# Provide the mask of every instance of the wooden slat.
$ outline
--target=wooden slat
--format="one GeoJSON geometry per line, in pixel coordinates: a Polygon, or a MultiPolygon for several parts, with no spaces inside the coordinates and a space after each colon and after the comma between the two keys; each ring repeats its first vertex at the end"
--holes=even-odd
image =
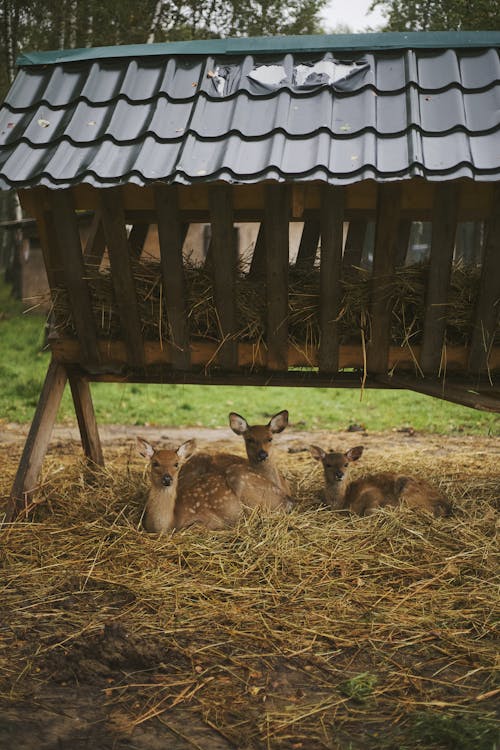
{"type": "Polygon", "coordinates": [[[315,218],[310,218],[305,220],[295,265],[297,269],[305,270],[309,270],[313,268],[318,248],[320,233],[320,220],[315,218]]]}
{"type": "Polygon", "coordinates": [[[500,398],[489,394],[473,389],[470,383],[457,384],[444,381],[403,377],[378,376],[377,381],[384,385],[399,389],[406,389],[476,409],[493,413],[500,413],[500,398]]]}
{"type": "Polygon", "coordinates": [[[459,190],[455,184],[439,184],[436,189],[433,211],[431,253],[426,293],[424,322],[420,365],[424,374],[437,374],[440,368],[446,325],[447,309],[457,222],[457,210],[459,198],[459,190]]]}
{"type": "Polygon", "coordinates": [[[350,221],[347,234],[343,259],[343,268],[346,269],[353,266],[358,267],[361,265],[362,256],[367,226],[367,221],[354,220],[350,221]]]}
{"type": "Polygon", "coordinates": [[[404,219],[400,221],[395,255],[395,266],[404,266],[406,261],[412,224],[410,220],[404,219]]]}
{"type": "Polygon", "coordinates": [[[100,210],[96,210],[92,220],[86,244],[83,253],[84,260],[87,264],[99,267],[102,261],[106,246],[105,241],[104,232],[101,219],[101,214],[100,210]]]}
{"type": "Polygon", "coordinates": [[[320,322],[321,340],[319,354],[319,365],[320,371],[334,373],[338,371],[339,361],[339,328],[338,317],[340,312],[342,293],[341,280],[343,237],[344,203],[345,195],[344,189],[327,185],[323,187],[321,214],[320,299],[320,322]]]}
{"type": "Polygon", "coordinates": [[[189,330],[187,313],[186,292],[186,286],[182,253],[184,240],[187,232],[187,226],[182,224],[179,216],[177,187],[165,186],[155,187],[155,194],[162,274],[166,308],[172,343],[172,363],[175,369],[186,370],[190,368],[189,330]]]}
{"type": "Polygon", "coordinates": [[[57,413],[67,379],[66,369],[63,365],[52,360],[49,366],[35,413],[23,451],[11,492],[10,498],[7,508],[7,520],[12,520],[23,508],[27,509],[31,494],[35,490],[44,458],[46,454],[57,413]]]}
{"type": "Polygon", "coordinates": [[[286,370],[288,366],[288,281],[289,259],[289,217],[290,209],[288,189],[284,186],[278,185],[266,185],[265,225],[266,255],[267,334],[267,341],[269,353],[268,364],[268,370],[286,370]]]}
{"type": "Polygon", "coordinates": [[[145,223],[135,223],[130,231],[128,239],[131,253],[133,257],[140,258],[149,229],[149,224],[145,223]]]}
{"type": "Polygon", "coordinates": [[[264,225],[262,222],[259,227],[248,276],[253,279],[261,279],[265,278],[266,272],[266,253],[265,230],[264,225]]]}
{"type": "Polygon", "coordinates": [[[70,190],[54,190],[49,193],[59,248],[59,254],[62,262],[65,285],[68,292],[68,300],[72,315],[73,321],[81,347],[83,362],[91,368],[99,365],[99,354],[97,344],[97,328],[92,309],[92,301],[89,287],[85,277],[85,269],[83,260],[80,236],[70,190]]]}
{"type": "Polygon", "coordinates": [[[490,360],[489,353],[494,340],[500,311],[500,187],[497,185],[492,215],[486,226],[485,246],[479,291],[475,314],[469,362],[469,370],[475,373],[485,371],[490,367],[490,360]]]}
{"type": "Polygon", "coordinates": [[[237,250],[235,240],[232,204],[232,192],[229,186],[221,185],[212,187],[210,194],[210,208],[212,233],[211,244],[211,252],[213,264],[214,293],[218,319],[220,326],[221,344],[217,357],[217,361],[220,366],[227,369],[233,369],[237,367],[237,343],[234,337],[238,330],[236,315],[236,284],[237,250]]]}
{"type": "Polygon", "coordinates": [[[114,289],[124,338],[126,342],[130,363],[135,366],[141,366],[144,362],[144,351],[141,325],[135,286],[130,260],[130,252],[125,223],[125,217],[119,188],[101,189],[100,195],[102,218],[110,262],[114,289]]]}
{"type": "Polygon", "coordinates": [[[87,379],[70,371],[69,374],[69,382],[78,423],[83,449],[86,456],[89,460],[98,465],[104,466],[104,459],[93,406],[90,389],[87,379]]]}
{"type": "Polygon", "coordinates": [[[387,292],[387,285],[391,282],[395,264],[395,252],[398,233],[401,197],[401,189],[398,184],[388,183],[379,186],[379,198],[378,202],[372,277],[371,282],[370,315],[371,334],[367,352],[367,368],[369,373],[386,373],[388,366],[388,357],[390,345],[390,331],[392,307],[387,292]]]}

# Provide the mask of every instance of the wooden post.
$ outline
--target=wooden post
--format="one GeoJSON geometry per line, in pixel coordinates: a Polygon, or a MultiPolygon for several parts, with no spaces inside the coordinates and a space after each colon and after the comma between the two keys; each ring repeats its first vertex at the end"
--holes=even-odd
{"type": "Polygon", "coordinates": [[[431,253],[427,285],[424,322],[420,364],[422,371],[426,374],[437,374],[440,368],[446,327],[447,309],[458,213],[459,189],[455,183],[437,185],[433,207],[431,253]]]}
{"type": "Polygon", "coordinates": [[[23,508],[27,510],[30,496],[35,489],[42,465],[48,446],[67,378],[67,373],[64,366],[51,360],[35,413],[23,451],[11,492],[6,515],[8,521],[12,521],[23,508]]]}
{"type": "Polygon", "coordinates": [[[140,258],[149,229],[149,224],[145,223],[135,223],[132,227],[128,239],[132,257],[140,258]]]}
{"type": "Polygon", "coordinates": [[[99,267],[102,261],[106,246],[100,210],[96,210],[92,220],[88,237],[83,253],[84,262],[89,265],[99,267]]]}
{"type": "Polygon", "coordinates": [[[496,186],[491,217],[486,226],[485,248],[482,266],[479,292],[476,306],[474,324],[469,357],[469,370],[474,373],[487,371],[490,350],[495,337],[497,323],[500,313],[500,187],[496,186]]]}
{"type": "Polygon", "coordinates": [[[295,264],[295,268],[303,270],[311,270],[314,266],[320,235],[320,221],[315,218],[307,218],[304,223],[301,239],[295,264]]]}
{"type": "Polygon", "coordinates": [[[143,340],[134,279],[130,261],[130,250],[126,230],[125,217],[121,194],[119,188],[107,188],[100,191],[102,218],[111,267],[113,284],[121,323],[123,337],[127,347],[129,362],[132,366],[143,366],[145,361],[143,340]]]}
{"type": "Polygon", "coordinates": [[[190,352],[188,316],[186,297],[186,286],[183,263],[183,245],[187,229],[181,222],[179,212],[177,187],[163,185],[155,187],[155,201],[156,205],[163,285],[165,290],[167,315],[172,341],[171,351],[173,368],[187,371],[190,367],[190,352]]]}
{"type": "Polygon", "coordinates": [[[362,258],[363,249],[367,226],[367,221],[351,220],[348,228],[343,259],[343,269],[347,269],[353,266],[360,267],[362,258]]]}
{"type": "Polygon", "coordinates": [[[209,199],[212,231],[211,246],[213,265],[214,293],[217,312],[221,331],[221,345],[217,357],[218,363],[226,369],[232,370],[237,369],[237,342],[234,337],[237,331],[236,310],[236,283],[237,250],[235,242],[232,200],[232,191],[230,186],[212,186],[209,192],[209,199]]]}
{"type": "Polygon", "coordinates": [[[400,221],[396,248],[395,253],[395,266],[404,266],[408,252],[408,248],[410,237],[412,222],[405,219],[400,221]]]}
{"type": "Polygon", "coordinates": [[[261,222],[258,232],[248,275],[252,279],[264,279],[266,274],[266,252],[265,231],[264,224],[261,222]]]}
{"type": "Polygon", "coordinates": [[[392,280],[395,264],[395,251],[398,233],[401,199],[401,189],[398,183],[386,183],[379,186],[377,206],[377,217],[371,287],[370,314],[371,324],[371,334],[367,352],[367,368],[369,373],[387,373],[390,340],[390,333],[392,306],[388,292],[388,285],[392,280]]]}
{"type": "Polygon", "coordinates": [[[290,211],[289,194],[286,186],[270,184],[266,186],[265,217],[266,267],[267,323],[268,369],[286,371],[288,367],[288,280],[289,258],[289,219],[290,211]]]}
{"type": "Polygon", "coordinates": [[[339,328],[338,317],[341,307],[342,288],[341,282],[344,206],[345,194],[342,188],[326,185],[322,187],[321,206],[321,249],[320,272],[320,321],[321,339],[319,353],[319,368],[322,373],[337,373],[339,365],[339,328]]]}
{"type": "Polygon", "coordinates": [[[95,464],[102,466],[104,465],[104,459],[97,426],[88,380],[81,375],[74,372],[70,371],[68,377],[79,428],[83,449],[87,458],[95,464]]]}

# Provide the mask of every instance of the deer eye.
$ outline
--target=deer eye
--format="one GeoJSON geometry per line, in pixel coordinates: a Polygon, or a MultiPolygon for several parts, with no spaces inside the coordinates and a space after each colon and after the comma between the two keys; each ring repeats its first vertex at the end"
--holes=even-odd
{"type": "Polygon", "coordinates": [[[174,465],[174,468],[176,468],[180,465],[179,464],[177,461],[174,465]]]}
{"type": "Polygon", "coordinates": [[[268,442],[272,442],[273,440],[273,439],[271,436],[268,440],[268,442]]]}
{"type": "Polygon", "coordinates": [[[153,460],[152,462],[152,466],[155,468],[158,468],[160,465],[158,461],[157,460],[153,460]]]}
{"type": "Polygon", "coordinates": [[[251,438],[247,438],[247,443],[250,444],[255,444],[255,439],[251,438]]]}

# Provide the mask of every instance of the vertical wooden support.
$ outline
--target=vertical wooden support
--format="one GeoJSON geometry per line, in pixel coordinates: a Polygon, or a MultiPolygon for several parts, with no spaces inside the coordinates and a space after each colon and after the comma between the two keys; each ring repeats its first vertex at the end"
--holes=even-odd
{"type": "Polygon", "coordinates": [[[487,372],[489,352],[495,337],[497,322],[500,315],[500,188],[497,184],[494,195],[492,215],[486,226],[485,248],[484,252],[478,298],[476,306],[473,331],[469,356],[469,370],[474,373],[487,372]]]}
{"type": "Polygon", "coordinates": [[[420,361],[421,370],[426,374],[437,374],[440,368],[446,327],[447,307],[457,223],[457,216],[459,196],[459,189],[455,183],[437,185],[433,204],[431,253],[426,296],[423,334],[420,361]]]}
{"type": "Polygon", "coordinates": [[[320,297],[320,321],[321,339],[319,353],[319,368],[321,373],[334,373],[338,372],[339,356],[339,327],[338,318],[341,307],[341,299],[342,295],[341,278],[343,239],[343,227],[345,194],[342,188],[326,185],[322,187],[321,202],[321,224],[320,297]]]}
{"type": "Polygon", "coordinates": [[[224,369],[237,369],[237,342],[234,336],[236,332],[236,284],[237,250],[235,242],[232,200],[232,191],[229,185],[213,186],[209,192],[209,200],[212,232],[211,247],[213,264],[214,294],[222,341],[217,357],[218,362],[224,369]]]}
{"type": "Polygon", "coordinates": [[[86,264],[99,267],[102,261],[106,246],[100,210],[96,210],[92,220],[88,237],[83,253],[84,260],[86,264]]]}
{"type": "Polygon", "coordinates": [[[386,183],[379,186],[377,205],[377,216],[371,286],[370,313],[371,331],[370,339],[367,351],[367,368],[369,372],[378,374],[387,372],[390,341],[390,332],[392,308],[388,288],[391,284],[395,263],[395,251],[398,235],[401,199],[401,189],[398,183],[386,183]]]}
{"type": "Polygon", "coordinates": [[[398,236],[395,254],[395,266],[404,266],[407,258],[412,222],[409,220],[405,219],[400,221],[398,232],[398,236]]]}
{"type": "Polygon", "coordinates": [[[262,222],[259,227],[248,276],[252,279],[261,279],[265,278],[266,272],[266,254],[265,231],[264,225],[262,222]]]}
{"type": "Polygon", "coordinates": [[[289,258],[289,222],[290,208],[289,193],[286,186],[271,184],[266,186],[265,215],[266,263],[267,321],[268,369],[286,371],[288,367],[288,280],[289,258]]]}
{"type": "Polygon", "coordinates": [[[89,384],[86,378],[80,375],[70,371],[68,377],[79,428],[83,449],[86,456],[89,460],[98,465],[104,466],[104,460],[91,395],[89,384]]]}
{"type": "Polygon", "coordinates": [[[161,266],[166,300],[165,301],[172,345],[171,351],[173,369],[186,370],[190,369],[190,351],[186,296],[186,285],[184,271],[182,250],[187,228],[181,221],[179,212],[177,188],[173,186],[162,185],[155,188],[155,199],[160,247],[161,266]]]}
{"type": "Polygon", "coordinates": [[[360,267],[361,263],[364,244],[367,227],[367,221],[354,220],[349,222],[343,259],[343,268],[347,269],[353,266],[360,267]]]}
{"type": "Polygon", "coordinates": [[[295,267],[302,270],[308,270],[313,269],[319,242],[320,232],[320,221],[315,218],[306,218],[304,224],[300,243],[296,260],[295,267]]]}
{"type": "Polygon", "coordinates": [[[82,253],[81,242],[71,194],[69,190],[51,190],[50,195],[50,202],[57,234],[59,253],[62,263],[64,280],[68,293],[68,300],[80,346],[83,364],[91,368],[98,366],[100,359],[97,341],[97,328],[92,310],[92,304],[90,292],[85,276],[85,270],[82,253]]]}
{"type": "Polygon", "coordinates": [[[30,494],[34,491],[48,446],[67,378],[66,368],[58,363],[51,361],[24,448],[7,507],[7,520],[12,520],[23,508],[28,506],[30,494]]]}
{"type": "Polygon", "coordinates": [[[149,224],[145,223],[137,223],[133,225],[128,238],[132,257],[140,258],[149,229],[149,224]]]}
{"type": "Polygon", "coordinates": [[[130,260],[130,252],[125,223],[125,218],[120,188],[107,188],[100,191],[101,208],[104,231],[110,260],[114,290],[122,328],[122,333],[127,350],[129,362],[132,366],[143,366],[145,362],[141,324],[134,280],[130,260]]]}

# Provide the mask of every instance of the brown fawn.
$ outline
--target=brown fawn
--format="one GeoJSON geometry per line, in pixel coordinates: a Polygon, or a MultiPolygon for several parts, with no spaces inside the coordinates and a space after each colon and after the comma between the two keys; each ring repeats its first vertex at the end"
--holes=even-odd
{"type": "Polygon", "coordinates": [[[347,477],[351,464],[360,458],[364,450],[363,446],[357,446],[345,452],[327,452],[317,446],[310,446],[310,451],[313,457],[322,463],[325,479],[324,500],[334,509],[347,509],[359,515],[368,515],[383,507],[395,507],[402,504],[432,512],[437,516],[445,516],[450,514],[451,506],[446,497],[436,488],[424,480],[390,472],[373,474],[348,482],[347,477]]]}

